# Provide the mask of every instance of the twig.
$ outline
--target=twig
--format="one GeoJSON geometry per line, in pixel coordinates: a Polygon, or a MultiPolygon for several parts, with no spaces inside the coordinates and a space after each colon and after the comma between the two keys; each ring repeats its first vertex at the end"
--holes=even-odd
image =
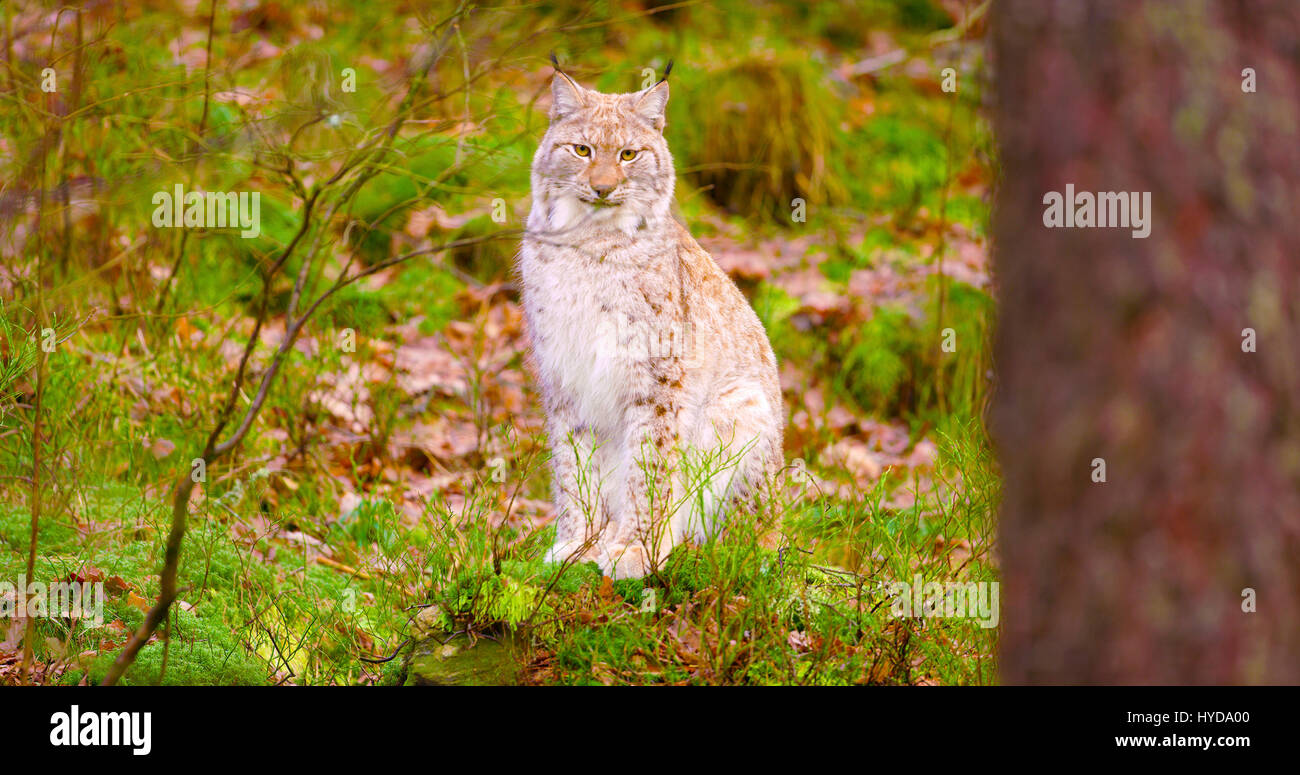
{"type": "Polygon", "coordinates": [[[358,656],[360,660],[371,664],[380,664],[389,662],[396,658],[406,646],[410,643],[412,639],[408,637],[398,646],[390,656],[378,658],[369,657],[362,655],[358,656]]]}

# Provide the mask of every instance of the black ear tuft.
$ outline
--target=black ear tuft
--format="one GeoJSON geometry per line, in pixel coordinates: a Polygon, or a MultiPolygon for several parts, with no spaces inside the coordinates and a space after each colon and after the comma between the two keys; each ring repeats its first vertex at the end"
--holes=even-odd
{"type": "Polygon", "coordinates": [[[550,51],[550,60],[557,71],[562,71],[558,62],[558,60],[554,51],[550,51]]]}
{"type": "Polygon", "coordinates": [[[659,81],[662,82],[667,80],[673,68],[674,64],[674,60],[670,59],[667,64],[664,71],[663,75],[659,81]]]}

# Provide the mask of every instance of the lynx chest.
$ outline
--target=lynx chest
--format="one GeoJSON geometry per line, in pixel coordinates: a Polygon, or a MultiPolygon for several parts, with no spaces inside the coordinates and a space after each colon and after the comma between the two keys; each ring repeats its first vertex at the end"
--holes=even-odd
{"type": "Polygon", "coordinates": [[[642,344],[646,330],[654,329],[653,310],[644,291],[647,281],[654,283],[642,254],[618,248],[600,249],[594,259],[588,249],[524,244],[520,263],[524,308],[540,383],[551,399],[571,407],[578,424],[587,426],[604,436],[613,436],[622,426],[623,411],[647,377],[648,366],[642,344]]]}

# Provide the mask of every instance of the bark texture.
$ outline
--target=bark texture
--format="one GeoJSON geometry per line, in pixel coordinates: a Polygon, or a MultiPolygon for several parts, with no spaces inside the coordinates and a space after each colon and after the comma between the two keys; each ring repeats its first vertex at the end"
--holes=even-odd
{"type": "Polygon", "coordinates": [[[995,264],[1002,302],[996,347],[1000,381],[991,420],[1006,476],[1001,535],[1004,582],[1001,670],[1006,683],[1300,683],[1300,3],[1293,1],[995,0],[992,15],[996,126],[1003,173],[994,218],[995,264]],[[1151,192],[1151,236],[1136,240],[1127,228],[1045,228],[1043,196],[1069,185],[1082,192],[1151,192]],[[1244,68],[1254,68],[1257,92],[1243,92],[1244,68]],[[1242,611],[1245,588],[1257,593],[1257,612],[1242,611]],[[1096,458],[1105,460],[1107,482],[1092,481],[1096,458]],[[1243,352],[1244,328],[1255,331],[1255,352],[1243,352]]]}

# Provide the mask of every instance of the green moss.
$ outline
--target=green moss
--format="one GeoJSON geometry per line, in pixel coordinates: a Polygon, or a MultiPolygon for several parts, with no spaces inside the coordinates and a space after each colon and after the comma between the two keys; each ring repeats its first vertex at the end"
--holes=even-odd
{"type": "MultiPolygon", "coordinates": [[[[164,644],[161,639],[142,648],[120,682],[124,685],[233,685],[252,685],[265,683],[268,676],[265,667],[252,657],[226,624],[215,617],[198,616],[188,611],[182,611],[178,614],[167,659],[166,673],[162,671],[164,644]]],[[[88,673],[91,683],[100,683],[116,655],[109,653],[100,655],[90,667],[88,673]]]]}

